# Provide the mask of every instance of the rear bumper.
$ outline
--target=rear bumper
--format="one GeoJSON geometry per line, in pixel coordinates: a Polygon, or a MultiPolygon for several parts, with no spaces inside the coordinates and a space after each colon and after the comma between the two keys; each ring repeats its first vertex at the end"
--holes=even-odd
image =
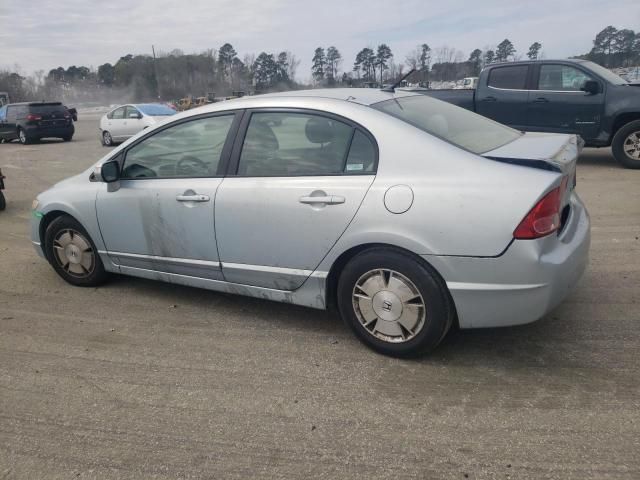
{"type": "Polygon", "coordinates": [[[50,127],[30,126],[25,126],[25,130],[27,134],[32,137],[42,138],[49,137],[65,137],[74,134],[75,130],[73,124],[65,126],[50,127]]]}
{"type": "Polygon", "coordinates": [[[524,324],[538,320],[564,300],[579,280],[587,266],[590,243],[590,220],[584,205],[574,192],[571,198],[571,213],[561,233],[535,240],[515,240],[503,255],[495,258],[445,257],[424,256],[444,276],[456,307],[460,328],[477,328],[510,326],[524,324]]]}

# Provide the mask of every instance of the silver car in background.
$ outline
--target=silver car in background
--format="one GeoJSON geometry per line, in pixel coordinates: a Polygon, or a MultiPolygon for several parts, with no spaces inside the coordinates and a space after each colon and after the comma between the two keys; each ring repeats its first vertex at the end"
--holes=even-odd
{"type": "Polygon", "coordinates": [[[73,285],[94,286],[104,282],[111,272],[324,309],[333,306],[363,342],[381,353],[398,356],[418,355],[434,348],[454,323],[463,329],[524,324],[539,319],[561,302],[582,275],[588,260],[590,230],[588,213],[574,190],[579,143],[576,136],[540,133],[521,133],[463,109],[411,92],[386,92],[370,89],[338,89],[291,92],[251,97],[210,105],[176,115],[168,122],[146,129],[100,160],[94,167],[51,188],[34,201],[32,242],[60,276],[73,285]]]}
{"type": "Polygon", "coordinates": [[[111,146],[125,141],[141,131],[156,124],[177,113],[175,110],[164,104],[158,103],[148,103],[146,104],[131,104],[118,106],[110,111],[101,118],[99,128],[99,132],[101,143],[105,146],[111,146]]]}

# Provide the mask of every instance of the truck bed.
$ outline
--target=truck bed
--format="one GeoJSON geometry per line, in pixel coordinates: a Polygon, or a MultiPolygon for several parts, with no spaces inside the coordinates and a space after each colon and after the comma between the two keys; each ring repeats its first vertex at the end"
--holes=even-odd
{"type": "Polygon", "coordinates": [[[440,100],[448,102],[471,111],[475,111],[475,89],[435,89],[433,90],[421,90],[420,93],[430,96],[440,100]]]}

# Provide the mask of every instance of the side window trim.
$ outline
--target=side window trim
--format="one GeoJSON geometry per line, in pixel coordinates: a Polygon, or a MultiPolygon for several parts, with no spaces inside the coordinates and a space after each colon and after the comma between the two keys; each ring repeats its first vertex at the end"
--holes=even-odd
{"type": "MultiPolygon", "coordinates": [[[[287,107],[269,107],[259,108],[246,109],[236,135],[225,176],[245,178],[252,178],[238,175],[239,163],[242,149],[248,129],[251,117],[255,113],[294,113],[320,116],[332,119],[344,123],[352,128],[351,138],[343,160],[343,169],[342,173],[331,176],[356,175],[376,175],[379,161],[379,149],[377,141],[373,135],[365,128],[361,125],[347,118],[326,111],[303,108],[287,107]],[[346,166],[354,137],[356,131],[359,131],[367,137],[374,147],[375,155],[373,170],[370,172],[363,172],[358,174],[345,172],[346,166]]],[[[302,176],[314,176],[312,175],[288,175],[289,177],[302,176]]]]}
{"type": "Polygon", "coordinates": [[[195,177],[173,177],[169,176],[157,177],[122,178],[122,180],[133,181],[142,181],[178,178],[176,179],[195,178],[219,178],[224,177],[224,172],[226,171],[233,144],[237,135],[240,123],[244,114],[244,110],[235,110],[218,111],[185,118],[172,122],[148,133],[129,145],[124,149],[105,161],[111,161],[121,155],[120,168],[121,175],[126,163],[127,154],[133,147],[163,131],[179,125],[202,119],[233,115],[234,117],[226,137],[218,165],[216,174],[212,175],[195,177]]]}

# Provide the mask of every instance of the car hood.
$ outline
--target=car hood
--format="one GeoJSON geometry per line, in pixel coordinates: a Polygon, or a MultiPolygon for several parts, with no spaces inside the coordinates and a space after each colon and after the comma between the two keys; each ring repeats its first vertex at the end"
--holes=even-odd
{"type": "Polygon", "coordinates": [[[527,132],[514,141],[483,154],[484,157],[499,161],[548,170],[552,170],[571,175],[575,169],[577,158],[583,146],[584,142],[576,135],[535,132],[527,132]]]}

